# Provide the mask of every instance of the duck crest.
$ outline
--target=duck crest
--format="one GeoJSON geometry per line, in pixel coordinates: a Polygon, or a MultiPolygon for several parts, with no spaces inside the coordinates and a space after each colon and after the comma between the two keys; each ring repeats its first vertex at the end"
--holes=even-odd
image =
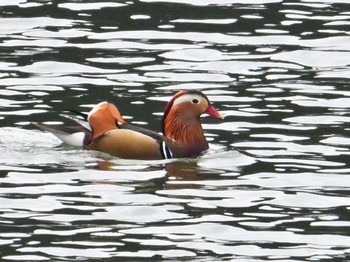
{"type": "Polygon", "coordinates": [[[93,139],[102,135],[108,131],[119,128],[119,123],[123,124],[127,123],[123,118],[115,105],[105,102],[101,102],[92,109],[88,115],[87,119],[92,129],[93,139]]]}
{"type": "Polygon", "coordinates": [[[161,126],[161,130],[164,135],[165,133],[165,125],[166,119],[174,103],[175,99],[179,97],[184,94],[188,93],[188,91],[179,91],[179,92],[175,94],[172,98],[167,104],[165,108],[165,109],[162,120],[161,126]]]}

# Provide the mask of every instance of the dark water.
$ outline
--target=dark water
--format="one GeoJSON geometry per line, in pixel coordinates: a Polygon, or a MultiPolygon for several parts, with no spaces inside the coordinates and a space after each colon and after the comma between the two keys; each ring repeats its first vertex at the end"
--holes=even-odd
{"type": "Polygon", "coordinates": [[[3,261],[80,260],[129,261],[141,260],[184,261],[345,261],[350,258],[350,200],[349,131],[350,83],[350,5],[347,0],[324,0],[286,1],[269,0],[119,1],[50,1],[0,0],[0,256],[3,261]],[[104,154],[63,145],[53,136],[35,129],[30,122],[70,123],[60,113],[68,108],[88,111],[92,105],[105,100],[115,103],[131,122],[159,131],[163,109],[173,92],[181,89],[199,89],[206,93],[216,106],[226,117],[224,121],[203,117],[204,127],[212,148],[204,156],[197,159],[168,162],[149,162],[120,160],[104,154]]]}

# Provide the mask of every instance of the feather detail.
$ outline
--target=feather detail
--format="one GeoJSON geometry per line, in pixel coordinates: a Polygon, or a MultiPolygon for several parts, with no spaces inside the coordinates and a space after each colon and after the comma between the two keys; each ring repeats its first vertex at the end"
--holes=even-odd
{"type": "Polygon", "coordinates": [[[192,155],[196,155],[205,150],[208,149],[208,144],[203,133],[203,129],[198,116],[192,114],[192,111],[187,109],[186,106],[175,106],[169,111],[164,123],[164,135],[175,143],[181,148],[184,153],[192,155]]]}
{"type": "Polygon", "coordinates": [[[93,139],[100,136],[109,131],[115,129],[119,129],[119,123],[125,124],[127,123],[123,118],[115,105],[105,102],[101,102],[92,109],[89,113],[87,119],[91,127],[93,135],[93,139]]]}
{"type": "Polygon", "coordinates": [[[91,142],[92,136],[90,131],[81,126],[76,126],[70,127],[59,125],[49,125],[36,123],[32,123],[40,129],[51,133],[61,140],[63,142],[69,145],[76,146],[85,146],[89,144],[91,142]]]}
{"type": "Polygon", "coordinates": [[[87,115],[83,113],[75,112],[79,117],[73,117],[70,115],[62,115],[80,124],[79,128],[69,129],[58,126],[49,126],[41,124],[36,125],[43,130],[49,131],[66,143],[79,146],[85,146],[90,149],[108,153],[118,157],[130,159],[160,159],[197,157],[209,147],[204,135],[200,120],[200,116],[205,113],[217,118],[224,118],[210,103],[207,97],[202,92],[189,90],[177,92],[166,106],[162,121],[162,129],[163,135],[151,130],[129,124],[124,120],[116,106],[106,102],[102,102],[93,107],[87,115]]]}

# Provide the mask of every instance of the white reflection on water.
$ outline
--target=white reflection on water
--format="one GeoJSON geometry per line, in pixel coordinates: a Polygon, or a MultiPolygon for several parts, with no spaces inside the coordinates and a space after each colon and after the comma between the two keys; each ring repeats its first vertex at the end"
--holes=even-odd
{"type": "Polygon", "coordinates": [[[173,23],[195,23],[212,24],[229,24],[233,23],[237,21],[237,19],[178,19],[170,21],[173,23]]]}
{"type": "Polygon", "coordinates": [[[344,8],[347,0],[330,1],[326,0],[287,3],[277,0],[168,1],[144,0],[137,4],[130,2],[58,3],[57,8],[50,2],[0,1],[0,7],[7,8],[0,22],[1,49],[0,132],[0,241],[2,260],[32,260],[153,259],[212,261],[223,260],[324,260],[345,259],[349,252],[350,241],[346,231],[350,203],[348,197],[349,185],[348,92],[350,42],[347,29],[349,14],[344,8]],[[57,139],[30,126],[30,122],[63,120],[55,117],[73,103],[86,109],[100,99],[107,99],[121,105],[132,122],[151,127],[157,122],[157,131],[165,102],[169,100],[173,91],[181,89],[201,89],[227,118],[222,123],[204,116],[204,127],[211,149],[198,159],[167,161],[139,161],[118,159],[99,153],[62,145],[57,139]],[[54,10],[61,18],[50,17],[54,10]],[[26,11],[26,17],[19,16],[26,11]]]}
{"type": "Polygon", "coordinates": [[[203,250],[210,250],[218,254],[242,255],[246,254],[253,257],[264,255],[271,256],[275,255],[292,256],[298,256],[300,257],[313,255],[344,254],[344,251],[338,250],[330,250],[335,246],[339,245],[344,246],[349,246],[350,242],[350,238],[344,235],[338,239],[331,235],[304,235],[291,232],[252,231],[227,225],[219,225],[215,223],[200,223],[191,225],[140,228],[120,230],[120,232],[127,234],[144,234],[162,237],[166,236],[170,239],[177,239],[176,243],[178,247],[189,248],[203,250]],[[229,243],[246,243],[247,241],[252,242],[280,242],[300,244],[304,245],[306,249],[300,248],[281,248],[277,249],[271,248],[261,248],[254,245],[229,245],[229,243]],[[205,238],[214,242],[204,242],[205,238]],[[187,232],[183,235],[177,232],[187,232]],[[190,238],[193,241],[185,241],[190,238]]]}
{"type": "Polygon", "coordinates": [[[112,70],[98,68],[90,66],[83,65],[75,63],[69,63],[54,61],[46,61],[44,62],[37,62],[32,64],[32,65],[20,67],[9,67],[9,70],[17,70],[23,72],[39,74],[47,74],[56,75],[56,74],[60,75],[84,73],[105,74],[122,72],[126,70],[116,70],[110,69],[112,70]]]}
{"type": "Polygon", "coordinates": [[[123,3],[107,2],[103,2],[99,3],[97,2],[95,3],[62,3],[58,4],[58,7],[61,8],[69,9],[75,11],[94,10],[103,8],[114,7],[122,7],[128,5],[123,3]]]}
{"type": "MultiPolygon", "coordinates": [[[[22,247],[24,248],[19,248],[19,252],[27,253],[25,252],[33,253],[40,252],[51,256],[62,257],[79,257],[102,258],[108,258],[114,255],[115,255],[115,248],[83,248],[85,249],[79,248],[57,247],[22,247]]],[[[15,257],[11,256],[8,258],[12,259],[15,257]]],[[[19,258],[22,260],[23,258],[19,258]]],[[[24,257],[26,259],[28,258],[24,257]]]]}
{"type": "MultiPolygon", "coordinates": [[[[272,3],[281,2],[281,0],[238,0],[240,1],[232,0],[195,0],[190,2],[183,0],[171,0],[165,2],[172,3],[178,3],[194,5],[202,6],[215,5],[229,5],[234,3],[237,4],[259,4],[272,3]]],[[[142,0],[142,2],[164,2],[164,0],[142,0]]]]}
{"type": "Polygon", "coordinates": [[[71,27],[72,25],[72,21],[65,19],[57,19],[49,17],[18,17],[16,18],[1,18],[0,21],[1,25],[0,34],[11,34],[32,30],[35,28],[48,26],[71,27]]]}
{"type": "Polygon", "coordinates": [[[349,52],[323,51],[298,50],[297,51],[286,52],[271,56],[271,59],[276,60],[288,61],[306,66],[317,67],[315,68],[324,67],[328,68],[331,67],[339,67],[346,66],[350,64],[350,56],[349,52]],[[324,57],[328,57],[328,59],[324,59],[324,57]]]}
{"type": "MultiPolygon", "coordinates": [[[[0,128],[0,149],[2,153],[2,156],[0,160],[0,164],[7,166],[8,165],[18,166],[33,165],[49,165],[69,163],[75,166],[78,166],[91,160],[95,159],[92,155],[84,154],[84,151],[76,150],[65,150],[59,151],[54,148],[62,143],[50,134],[42,132],[38,130],[28,130],[20,128],[8,127],[4,128],[0,128]]],[[[8,114],[15,115],[20,113],[24,115],[26,110],[21,111],[8,113],[8,114]]],[[[36,110],[37,113],[44,111],[42,110],[36,110]]],[[[27,114],[27,115],[31,115],[34,113],[32,112],[27,114]]]]}

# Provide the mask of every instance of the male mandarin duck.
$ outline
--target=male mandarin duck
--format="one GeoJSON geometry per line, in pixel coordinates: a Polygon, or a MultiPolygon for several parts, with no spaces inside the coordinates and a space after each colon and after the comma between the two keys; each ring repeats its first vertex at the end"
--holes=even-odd
{"type": "Polygon", "coordinates": [[[199,91],[190,91],[186,90],[177,92],[166,106],[161,125],[162,135],[154,131],[129,124],[121,115],[117,107],[111,103],[103,102],[99,103],[88,113],[87,118],[88,126],[83,124],[78,129],[84,132],[70,134],[49,125],[37,124],[38,127],[51,132],[67,144],[76,145],[81,145],[93,150],[101,151],[121,158],[151,160],[160,159],[177,158],[196,157],[209,148],[208,143],[204,135],[200,120],[200,117],[204,112],[216,118],[224,118],[211,104],[206,95],[199,91]]]}

